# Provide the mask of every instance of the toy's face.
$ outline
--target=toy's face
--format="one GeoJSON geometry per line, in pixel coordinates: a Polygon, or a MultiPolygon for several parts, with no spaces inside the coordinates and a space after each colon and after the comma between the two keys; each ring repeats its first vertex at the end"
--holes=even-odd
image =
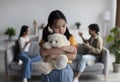
{"type": "Polygon", "coordinates": [[[50,43],[51,47],[62,47],[68,44],[67,38],[63,35],[62,34],[58,34],[54,33],[56,34],[52,34],[48,36],[48,42],[50,43]]]}
{"type": "Polygon", "coordinates": [[[58,39],[56,38],[51,38],[49,41],[50,45],[53,47],[58,47],[58,39]]]}

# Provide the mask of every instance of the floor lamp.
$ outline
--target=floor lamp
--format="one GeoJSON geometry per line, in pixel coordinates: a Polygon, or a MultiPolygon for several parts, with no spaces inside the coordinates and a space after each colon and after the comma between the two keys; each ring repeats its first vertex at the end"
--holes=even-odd
{"type": "Polygon", "coordinates": [[[106,35],[108,34],[109,30],[110,26],[109,28],[109,23],[111,18],[110,13],[110,11],[105,11],[103,15],[104,26],[102,27],[104,27],[103,30],[103,39],[105,39],[103,42],[105,47],[106,46],[107,47],[106,41],[106,35]]]}
{"type": "Polygon", "coordinates": [[[103,37],[105,37],[109,29],[108,29],[110,18],[111,20],[110,11],[105,11],[103,15],[104,25],[103,33],[103,37]]]}

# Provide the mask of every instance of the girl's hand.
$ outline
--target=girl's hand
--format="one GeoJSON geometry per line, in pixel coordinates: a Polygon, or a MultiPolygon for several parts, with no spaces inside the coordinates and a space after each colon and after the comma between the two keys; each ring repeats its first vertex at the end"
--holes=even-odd
{"type": "MultiPolygon", "coordinates": [[[[64,53],[63,48],[55,48],[47,49],[43,49],[41,46],[40,52],[41,56],[45,58],[45,57],[52,55],[58,55],[64,53]]],[[[51,56],[51,57],[52,57],[53,56],[51,56]]]]}
{"type": "Polygon", "coordinates": [[[47,62],[51,62],[52,60],[56,60],[57,59],[59,55],[50,55],[44,58],[46,59],[43,61],[47,62]]]}
{"type": "Polygon", "coordinates": [[[72,53],[76,53],[77,51],[76,47],[72,46],[65,46],[61,48],[64,50],[62,51],[72,53]]]}

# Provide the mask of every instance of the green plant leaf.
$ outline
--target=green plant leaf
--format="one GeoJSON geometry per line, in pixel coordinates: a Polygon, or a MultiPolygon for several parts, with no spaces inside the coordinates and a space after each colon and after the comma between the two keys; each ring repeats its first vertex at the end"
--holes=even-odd
{"type": "Polygon", "coordinates": [[[120,28],[118,27],[114,27],[116,28],[111,29],[111,33],[113,33],[114,35],[118,35],[116,34],[120,33],[120,28]]]}
{"type": "Polygon", "coordinates": [[[76,22],[75,24],[78,28],[81,24],[80,22],[76,22]]]}
{"type": "Polygon", "coordinates": [[[16,29],[12,27],[8,27],[4,33],[5,34],[11,36],[15,36],[16,34],[16,29]]]}
{"type": "Polygon", "coordinates": [[[120,38],[118,37],[117,39],[117,37],[120,32],[120,27],[114,27],[116,28],[112,28],[110,31],[110,34],[106,37],[106,41],[109,42],[111,42],[111,45],[109,47],[109,51],[115,55],[115,61],[116,63],[120,63],[120,38]]]}
{"type": "Polygon", "coordinates": [[[107,42],[111,42],[114,41],[114,37],[115,39],[114,35],[111,34],[107,36],[106,40],[107,42]]]}

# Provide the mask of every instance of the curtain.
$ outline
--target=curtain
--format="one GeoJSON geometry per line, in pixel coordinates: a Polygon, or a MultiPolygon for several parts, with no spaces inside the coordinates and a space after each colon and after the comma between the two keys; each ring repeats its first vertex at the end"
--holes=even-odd
{"type": "Polygon", "coordinates": [[[116,18],[116,26],[119,26],[120,28],[120,0],[117,0],[117,5],[116,18]]]}

